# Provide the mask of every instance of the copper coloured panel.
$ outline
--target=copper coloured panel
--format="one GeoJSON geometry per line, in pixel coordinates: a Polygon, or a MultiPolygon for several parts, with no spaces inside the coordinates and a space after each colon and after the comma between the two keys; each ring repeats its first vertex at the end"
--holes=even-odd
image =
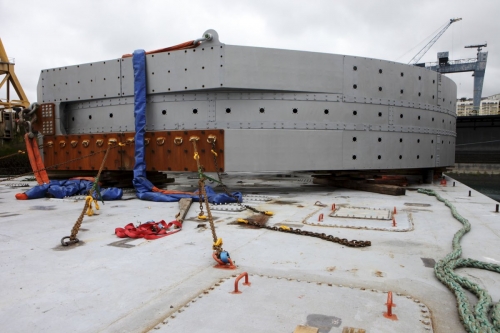
{"type": "Polygon", "coordinates": [[[57,141],[55,136],[44,136],[43,139],[43,158],[45,167],[47,167],[55,165],[58,157],[59,152],[56,148],[57,141]]]}
{"type": "Polygon", "coordinates": [[[134,142],[135,132],[129,132],[125,133],[120,133],[120,141],[126,145],[121,147],[123,153],[121,153],[121,164],[122,170],[133,170],[135,163],[135,140],[134,142]]]}
{"type": "MultiPolygon", "coordinates": [[[[87,134],[83,135],[71,135],[49,136],[44,136],[44,164],[51,169],[56,170],[82,170],[90,171],[99,169],[103,160],[110,139],[120,142],[118,134],[87,134]],[[58,167],[50,168],[50,166],[59,165],[58,167]]],[[[104,170],[120,170],[121,164],[121,155],[120,151],[122,148],[114,143],[108,155],[104,166],[104,170]]]]}
{"type": "MultiPolygon", "coordinates": [[[[127,133],[89,134],[74,135],[44,136],[44,159],[46,167],[62,164],[53,170],[78,170],[87,171],[99,169],[109,142],[111,139],[114,143],[109,153],[104,166],[104,170],[133,170],[135,163],[135,151],[134,132],[127,133]],[[117,143],[124,143],[123,147],[117,143]]],[[[215,172],[214,156],[211,152],[213,146],[206,140],[211,136],[215,136],[216,140],[217,164],[220,171],[224,171],[224,130],[193,130],[191,131],[169,131],[149,132],[145,133],[145,156],[147,171],[197,171],[197,165],[194,159],[194,151],[193,144],[189,140],[193,137],[198,137],[197,148],[201,164],[206,172],[215,172]]]]}
{"type": "Polygon", "coordinates": [[[215,156],[211,153],[212,145],[206,141],[211,135],[216,137],[217,163],[220,171],[224,171],[224,130],[192,130],[184,131],[180,131],[172,131],[146,132],[145,139],[150,142],[145,146],[146,156],[146,166],[148,171],[197,171],[197,165],[194,156],[194,150],[192,142],[189,141],[191,137],[195,136],[199,138],[197,142],[197,148],[200,158],[200,162],[206,172],[214,172],[215,168],[213,156],[215,156]]]}

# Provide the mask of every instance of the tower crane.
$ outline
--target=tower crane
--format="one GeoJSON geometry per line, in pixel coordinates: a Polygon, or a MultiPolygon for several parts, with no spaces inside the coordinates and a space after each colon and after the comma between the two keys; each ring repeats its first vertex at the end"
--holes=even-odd
{"type": "Polygon", "coordinates": [[[462,18],[452,18],[436,35],[407,63],[410,64],[416,64],[425,54],[432,46],[441,36],[449,27],[452,24],[458,21],[462,20],[462,18]]]}

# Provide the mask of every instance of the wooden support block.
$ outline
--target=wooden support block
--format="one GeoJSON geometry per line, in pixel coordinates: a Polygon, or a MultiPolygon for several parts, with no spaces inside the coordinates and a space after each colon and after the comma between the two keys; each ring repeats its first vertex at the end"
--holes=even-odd
{"type": "Polygon", "coordinates": [[[391,185],[402,186],[406,186],[408,185],[408,181],[405,179],[390,179],[380,178],[376,178],[374,179],[366,179],[367,183],[372,184],[380,184],[391,185]]]}
{"type": "Polygon", "coordinates": [[[367,330],[363,329],[348,327],[344,327],[342,331],[342,333],[366,333],[366,331],[367,330]]]}
{"type": "Polygon", "coordinates": [[[363,181],[344,180],[324,179],[318,178],[314,178],[313,182],[314,184],[329,185],[333,186],[364,191],[383,194],[393,195],[397,196],[401,195],[405,195],[405,188],[397,186],[392,185],[374,184],[369,184],[363,181]]]}
{"type": "Polygon", "coordinates": [[[298,325],[294,331],[293,333],[318,333],[319,331],[319,329],[315,327],[306,326],[302,325],[298,325]]]}
{"type": "Polygon", "coordinates": [[[192,198],[181,198],[179,202],[179,212],[177,216],[176,217],[177,221],[181,222],[181,224],[184,220],[189,210],[193,200],[192,198]]]}

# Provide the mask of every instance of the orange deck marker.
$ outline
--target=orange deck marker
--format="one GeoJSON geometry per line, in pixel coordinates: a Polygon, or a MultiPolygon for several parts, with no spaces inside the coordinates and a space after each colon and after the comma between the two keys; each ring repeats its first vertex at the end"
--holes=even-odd
{"type": "Polygon", "coordinates": [[[387,312],[384,312],[383,315],[386,318],[393,320],[398,320],[397,316],[396,315],[392,313],[392,307],[394,307],[397,305],[393,303],[392,298],[392,291],[389,291],[388,293],[387,300],[387,304],[386,302],[387,308],[387,312]]]}

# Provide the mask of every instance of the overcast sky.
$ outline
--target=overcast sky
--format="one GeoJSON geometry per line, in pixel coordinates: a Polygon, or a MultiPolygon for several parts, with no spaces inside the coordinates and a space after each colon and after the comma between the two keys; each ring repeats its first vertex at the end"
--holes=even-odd
{"type": "MultiPolygon", "coordinates": [[[[450,59],[475,58],[476,51],[462,46],[487,42],[489,54],[482,97],[500,93],[500,0],[421,0],[417,1],[403,0],[337,0],[279,1],[267,0],[213,1],[93,0],[0,0],[0,36],[9,57],[15,58],[15,71],[30,101],[36,101],[36,87],[41,70],[50,68],[117,58],[136,49],[150,50],[169,46],[200,37],[209,27],[218,31],[221,42],[228,44],[278,48],[353,55],[407,63],[450,18],[461,17],[462,21],[453,24],[420,61],[435,61],[437,51],[450,51],[450,59]]],[[[472,97],[473,78],[470,73],[449,75],[457,83],[458,97],[472,97]]],[[[5,92],[0,90],[0,98],[5,98],[5,92]]]]}

